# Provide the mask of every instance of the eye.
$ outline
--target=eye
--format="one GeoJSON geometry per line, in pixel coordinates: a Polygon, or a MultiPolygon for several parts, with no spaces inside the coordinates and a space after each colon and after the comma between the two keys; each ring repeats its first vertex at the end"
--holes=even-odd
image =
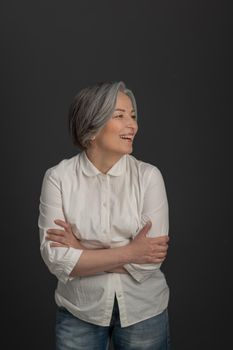
{"type": "Polygon", "coordinates": [[[136,115],[132,115],[132,117],[135,121],[136,119],[136,115]]]}
{"type": "Polygon", "coordinates": [[[123,118],[123,115],[121,114],[117,115],[115,115],[114,118],[123,118]]]}

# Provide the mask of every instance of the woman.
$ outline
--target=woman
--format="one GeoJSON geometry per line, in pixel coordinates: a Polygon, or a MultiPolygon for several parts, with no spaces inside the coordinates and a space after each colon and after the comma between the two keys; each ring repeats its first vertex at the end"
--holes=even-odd
{"type": "Polygon", "coordinates": [[[42,256],[49,269],[58,279],[55,298],[58,307],[56,323],[56,350],[78,349],[103,350],[108,349],[109,339],[112,339],[115,349],[127,349],[162,350],[169,349],[169,330],[167,308],[169,296],[169,289],[160,267],[166,256],[168,245],[168,206],[165,187],[161,173],[154,165],[138,160],[131,155],[133,141],[138,129],[136,102],[133,94],[122,81],[111,83],[101,83],[81,90],[72,103],[69,112],[69,124],[74,143],[82,151],[75,156],[64,160],[46,171],[43,181],[40,202],[39,224],[42,256]]]}

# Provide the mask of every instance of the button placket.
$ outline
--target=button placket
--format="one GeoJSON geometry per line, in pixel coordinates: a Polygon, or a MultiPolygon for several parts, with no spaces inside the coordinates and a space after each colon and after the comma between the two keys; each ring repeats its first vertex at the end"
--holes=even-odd
{"type": "Polygon", "coordinates": [[[102,193],[101,198],[101,218],[102,232],[105,236],[107,234],[108,230],[108,202],[107,204],[108,198],[108,180],[107,175],[101,175],[101,189],[102,193]]]}
{"type": "Polygon", "coordinates": [[[128,322],[127,317],[125,305],[124,295],[121,282],[121,279],[119,275],[116,274],[114,275],[115,279],[115,292],[117,297],[119,309],[120,311],[120,316],[121,324],[123,325],[127,325],[128,322]]]}

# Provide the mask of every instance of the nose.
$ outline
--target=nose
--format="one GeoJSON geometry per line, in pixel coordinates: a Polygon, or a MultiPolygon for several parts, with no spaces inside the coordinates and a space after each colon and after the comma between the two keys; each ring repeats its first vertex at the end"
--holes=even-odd
{"type": "Polygon", "coordinates": [[[127,127],[129,125],[133,125],[134,127],[137,123],[136,119],[132,118],[132,116],[131,115],[127,115],[126,122],[127,127]]]}
{"type": "Polygon", "coordinates": [[[133,119],[132,116],[128,116],[125,120],[126,120],[126,128],[129,128],[131,133],[132,131],[135,135],[137,133],[138,127],[136,119],[133,119]]]}

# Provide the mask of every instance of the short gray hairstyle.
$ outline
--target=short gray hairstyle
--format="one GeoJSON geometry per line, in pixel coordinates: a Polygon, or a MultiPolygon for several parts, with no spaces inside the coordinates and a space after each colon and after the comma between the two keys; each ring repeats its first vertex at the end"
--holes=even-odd
{"type": "Polygon", "coordinates": [[[121,82],[102,82],[83,89],[75,96],[70,106],[68,115],[69,129],[72,136],[73,142],[80,150],[84,150],[89,147],[91,138],[100,131],[111,117],[114,111],[118,92],[122,92],[128,95],[131,100],[134,110],[136,118],[137,120],[137,110],[136,101],[133,92],[127,88],[124,82],[120,81],[121,82]]]}

